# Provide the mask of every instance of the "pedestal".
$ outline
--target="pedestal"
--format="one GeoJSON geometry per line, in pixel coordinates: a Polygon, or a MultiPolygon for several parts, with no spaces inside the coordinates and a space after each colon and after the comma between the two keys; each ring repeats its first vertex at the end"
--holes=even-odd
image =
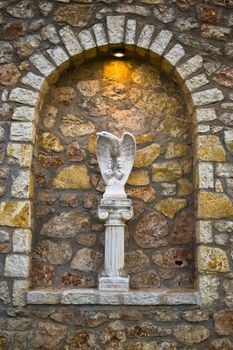
{"type": "Polygon", "coordinates": [[[128,199],[102,199],[98,209],[98,218],[103,221],[105,221],[105,248],[104,271],[99,276],[99,290],[120,291],[129,291],[129,277],[124,270],[124,236],[125,222],[131,219],[133,215],[132,202],[128,199]]]}

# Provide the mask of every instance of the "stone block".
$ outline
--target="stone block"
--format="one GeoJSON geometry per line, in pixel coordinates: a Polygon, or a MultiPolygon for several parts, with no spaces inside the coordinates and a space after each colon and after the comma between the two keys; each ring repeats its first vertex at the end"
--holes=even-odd
{"type": "Polygon", "coordinates": [[[13,289],[12,302],[14,306],[25,306],[26,304],[26,293],[29,288],[29,281],[27,280],[14,280],[13,287],[13,289]]]}
{"type": "Polygon", "coordinates": [[[154,33],[155,27],[152,25],[145,25],[142,30],[137,43],[137,47],[145,49],[148,49],[150,45],[153,33],[154,33]]]}
{"type": "Polygon", "coordinates": [[[16,201],[12,202],[8,201],[9,202],[1,202],[0,205],[0,225],[2,226],[6,226],[24,228],[30,228],[31,226],[31,203],[28,201],[16,201]]]}
{"type": "Polygon", "coordinates": [[[23,104],[34,106],[36,105],[39,95],[38,93],[30,90],[20,88],[16,88],[11,91],[9,98],[10,101],[17,102],[23,104]]]}
{"type": "Polygon", "coordinates": [[[173,35],[171,31],[167,30],[161,30],[161,31],[157,36],[153,42],[150,47],[152,58],[154,54],[160,56],[161,56],[164,51],[171,40],[171,39],[173,35]]]}
{"type": "Polygon", "coordinates": [[[213,241],[212,232],[212,226],[211,221],[197,221],[196,224],[196,242],[199,243],[205,243],[205,244],[214,242],[213,241]]]}
{"type": "Polygon", "coordinates": [[[198,198],[198,217],[204,219],[217,218],[215,219],[220,218],[231,217],[233,214],[233,205],[231,201],[226,195],[208,192],[200,192],[198,198]]]}
{"type": "Polygon", "coordinates": [[[201,297],[201,303],[203,306],[210,307],[217,304],[219,296],[218,292],[219,284],[219,279],[217,276],[211,275],[200,275],[198,279],[198,287],[201,297]]]}
{"type": "Polygon", "coordinates": [[[210,335],[210,331],[206,327],[202,326],[195,326],[189,325],[181,324],[176,327],[174,334],[177,340],[183,344],[188,345],[198,344],[202,342],[207,339],[210,335]]]}
{"type": "Polygon", "coordinates": [[[216,112],[214,108],[197,108],[195,112],[195,118],[198,123],[201,122],[206,122],[214,120],[217,118],[216,112]]]}
{"type": "Polygon", "coordinates": [[[198,249],[198,253],[197,258],[198,268],[199,272],[208,272],[206,273],[215,272],[228,272],[229,270],[229,264],[227,256],[225,251],[219,248],[217,248],[201,245],[198,249]]]}
{"type": "Polygon", "coordinates": [[[25,198],[23,199],[31,198],[33,193],[34,186],[32,173],[31,170],[27,170],[23,169],[25,170],[20,170],[16,178],[14,178],[11,190],[12,197],[17,198],[25,198]]]}
{"type": "Polygon", "coordinates": [[[88,171],[85,165],[75,165],[71,166],[68,166],[63,168],[59,170],[52,183],[52,184],[55,188],[72,189],[86,189],[90,188],[90,183],[89,178],[88,171]]]}
{"type": "Polygon", "coordinates": [[[156,208],[166,216],[172,219],[177,213],[178,212],[187,206],[187,202],[186,199],[171,198],[167,198],[159,202],[156,206],[156,208]]]}
{"type": "Polygon", "coordinates": [[[134,163],[134,167],[138,168],[145,167],[146,167],[152,164],[154,160],[158,158],[160,154],[160,145],[158,144],[152,144],[137,151],[134,163]]]}
{"type": "Polygon", "coordinates": [[[97,23],[92,27],[95,37],[96,42],[98,47],[98,49],[103,50],[102,46],[107,46],[108,44],[108,42],[105,30],[104,25],[100,23],[97,23]]]}
{"type": "Polygon", "coordinates": [[[4,272],[4,276],[7,277],[11,277],[28,278],[29,276],[30,263],[30,259],[29,256],[23,255],[12,254],[7,256],[6,259],[4,272]]]}
{"type": "Polygon", "coordinates": [[[218,161],[220,161],[218,162],[225,161],[226,154],[225,156],[225,151],[218,136],[214,135],[200,135],[202,136],[198,136],[197,143],[197,155],[200,160],[207,161],[218,161]]]}
{"type": "MultiPolygon", "coordinates": [[[[31,122],[35,120],[36,119],[35,110],[35,109],[30,107],[24,106],[20,107],[16,107],[12,116],[12,119],[24,122],[31,122]]],[[[27,74],[29,75],[29,73],[27,74]]],[[[27,77],[29,78],[29,76],[27,77]]]]}
{"type": "MultiPolygon", "coordinates": [[[[6,304],[10,303],[11,299],[10,298],[10,294],[8,285],[7,281],[1,281],[0,284],[0,302],[4,304],[6,304]]],[[[1,344],[1,339],[0,341],[0,346],[1,344]]]]}
{"type": "Polygon", "coordinates": [[[28,144],[26,144],[20,143],[22,144],[14,143],[9,143],[7,147],[7,151],[8,161],[9,164],[17,164],[21,167],[30,167],[32,162],[33,149],[32,145],[28,144]]]}
{"type": "Polygon", "coordinates": [[[202,73],[202,74],[197,75],[188,80],[185,81],[185,84],[189,91],[192,91],[201,87],[209,83],[209,81],[206,76],[206,75],[202,73]]]}
{"type": "Polygon", "coordinates": [[[125,44],[130,45],[135,45],[136,41],[136,28],[137,24],[136,20],[130,19],[128,21],[127,19],[126,27],[125,40],[125,44]]]}
{"type": "Polygon", "coordinates": [[[177,64],[180,60],[185,54],[185,52],[183,48],[180,44],[176,44],[164,57],[163,61],[162,62],[162,69],[169,73],[177,64]]]}
{"type": "Polygon", "coordinates": [[[82,30],[79,34],[79,38],[81,43],[85,50],[95,49],[96,47],[96,43],[93,37],[91,32],[88,30],[82,30]]]}
{"type": "Polygon", "coordinates": [[[124,42],[124,32],[125,20],[125,16],[107,16],[107,25],[109,41],[110,44],[120,44],[124,42]]]}
{"type": "Polygon", "coordinates": [[[215,174],[220,177],[224,177],[228,178],[233,177],[233,164],[229,163],[218,163],[215,170],[215,174]]]}
{"type": "Polygon", "coordinates": [[[233,153],[233,129],[229,130],[224,131],[224,140],[226,147],[227,148],[229,152],[233,153]]]}
{"type": "Polygon", "coordinates": [[[35,128],[33,124],[33,123],[28,122],[20,123],[12,122],[14,123],[11,123],[10,135],[10,139],[14,141],[25,141],[34,143],[35,137],[35,128]]]}
{"type": "Polygon", "coordinates": [[[202,67],[203,63],[203,59],[202,56],[199,55],[195,55],[186,62],[176,68],[176,70],[183,80],[185,79],[190,75],[195,72],[202,67]]]}
{"type": "Polygon", "coordinates": [[[32,235],[31,230],[25,229],[16,229],[13,233],[13,252],[16,253],[30,253],[31,251],[31,247],[32,235]]]}
{"type": "Polygon", "coordinates": [[[67,50],[71,56],[74,56],[78,54],[81,54],[83,51],[82,47],[77,38],[72,30],[68,25],[60,30],[59,31],[60,36],[63,41],[65,46],[67,50]]]}
{"type": "Polygon", "coordinates": [[[47,60],[44,55],[40,54],[34,54],[34,55],[30,57],[30,60],[41,73],[46,77],[50,75],[55,69],[55,66],[51,65],[53,64],[47,60]]]}
{"type": "Polygon", "coordinates": [[[216,333],[220,335],[225,335],[229,336],[233,334],[233,310],[231,309],[224,309],[226,310],[222,310],[218,311],[214,314],[215,328],[216,333]]]}
{"type": "Polygon", "coordinates": [[[65,51],[60,47],[58,46],[55,47],[47,50],[47,51],[49,55],[55,63],[58,67],[59,66],[67,61],[68,61],[69,58],[65,51]]]}
{"type": "Polygon", "coordinates": [[[208,105],[212,103],[220,101],[224,99],[224,95],[223,95],[222,91],[216,88],[214,88],[210,89],[204,90],[200,92],[196,92],[192,94],[192,96],[193,104],[196,106],[208,105]]]}
{"type": "Polygon", "coordinates": [[[9,232],[3,229],[0,229],[0,243],[9,242],[10,240],[10,236],[9,232]]]}
{"type": "Polygon", "coordinates": [[[209,162],[207,163],[203,162],[199,162],[196,169],[197,173],[197,188],[202,189],[214,188],[214,181],[213,164],[209,162]]]}
{"type": "Polygon", "coordinates": [[[37,75],[31,72],[30,72],[26,74],[21,80],[22,83],[30,86],[39,90],[40,90],[43,85],[45,81],[45,78],[37,75]]]}
{"type": "Polygon", "coordinates": [[[181,178],[183,173],[182,168],[179,162],[177,161],[168,161],[166,162],[162,162],[154,163],[152,169],[152,181],[157,182],[168,181],[175,180],[181,178]]]}
{"type": "Polygon", "coordinates": [[[128,179],[127,184],[134,186],[139,186],[148,185],[150,181],[149,180],[148,172],[146,171],[141,170],[139,171],[133,171],[130,175],[128,179]]]}

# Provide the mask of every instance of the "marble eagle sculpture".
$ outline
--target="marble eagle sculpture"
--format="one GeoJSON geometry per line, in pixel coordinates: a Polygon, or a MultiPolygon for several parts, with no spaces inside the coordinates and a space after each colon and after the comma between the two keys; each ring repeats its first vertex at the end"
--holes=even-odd
{"type": "Polygon", "coordinates": [[[113,199],[122,198],[127,198],[124,188],[129,176],[132,169],[136,152],[136,144],[134,136],[130,133],[126,132],[119,138],[112,134],[103,130],[102,132],[97,133],[97,139],[96,146],[97,158],[101,173],[103,179],[107,186],[104,194],[102,198],[109,198],[113,199]]]}

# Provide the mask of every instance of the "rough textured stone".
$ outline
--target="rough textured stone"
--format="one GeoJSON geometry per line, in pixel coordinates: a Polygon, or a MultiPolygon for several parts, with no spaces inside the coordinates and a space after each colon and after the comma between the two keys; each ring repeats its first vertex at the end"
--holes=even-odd
{"type": "Polygon", "coordinates": [[[100,333],[100,339],[101,341],[104,345],[106,350],[116,349],[118,348],[119,349],[123,348],[126,342],[126,337],[124,325],[121,321],[114,321],[116,322],[109,323],[100,333]]]}
{"type": "Polygon", "coordinates": [[[11,254],[13,255],[7,255],[5,264],[4,275],[7,277],[16,277],[27,278],[29,275],[29,257],[24,255],[11,254]]]}
{"type": "Polygon", "coordinates": [[[156,193],[154,189],[152,188],[137,188],[133,189],[133,188],[131,189],[127,189],[126,192],[128,196],[138,199],[142,199],[145,203],[150,203],[154,202],[156,197],[156,193]]]}
{"type": "Polygon", "coordinates": [[[210,306],[216,305],[217,302],[219,297],[218,290],[219,285],[219,281],[218,277],[211,275],[202,275],[200,276],[199,277],[199,288],[203,305],[210,306]]]}
{"type": "Polygon", "coordinates": [[[224,250],[223,250],[219,248],[214,248],[206,246],[200,246],[198,249],[198,265],[199,271],[204,272],[228,272],[229,270],[229,265],[227,256],[224,250]]]}
{"type": "Polygon", "coordinates": [[[11,86],[16,84],[20,74],[15,64],[6,64],[0,66],[0,84],[4,86],[11,86]]]}
{"type": "Polygon", "coordinates": [[[128,336],[131,337],[142,338],[148,336],[158,336],[162,337],[163,336],[167,336],[171,335],[172,331],[168,328],[163,327],[159,327],[153,323],[149,321],[145,321],[147,322],[144,322],[135,326],[129,327],[128,332],[128,336]]]}
{"type": "Polygon", "coordinates": [[[158,158],[160,154],[160,145],[158,144],[153,144],[149,146],[148,146],[137,151],[134,163],[134,167],[138,168],[142,167],[146,167],[152,164],[154,160],[158,158]]]}
{"type": "Polygon", "coordinates": [[[78,142],[73,142],[67,146],[67,150],[66,155],[67,153],[67,158],[71,161],[81,161],[85,158],[86,154],[85,151],[81,148],[80,147],[78,142]]]}
{"type": "Polygon", "coordinates": [[[168,198],[161,201],[156,205],[157,209],[161,212],[166,216],[170,218],[173,218],[176,214],[177,212],[181,210],[187,206],[187,201],[184,199],[172,198],[168,198]]]}
{"type": "Polygon", "coordinates": [[[62,283],[64,286],[79,287],[86,287],[84,288],[92,287],[92,288],[96,286],[94,282],[93,278],[85,276],[81,274],[76,274],[68,272],[66,272],[62,277],[62,283]]]}
{"type": "Polygon", "coordinates": [[[188,146],[186,145],[181,144],[173,142],[170,142],[166,148],[165,159],[169,159],[173,158],[182,157],[186,156],[188,150],[188,146]]]}
{"type": "Polygon", "coordinates": [[[59,128],[63,135],[67,137],[72,137],[81,136],[89,134],[92,134],[94,131],[94,127],[92,123],[90,122],[86,122],[76,116],[72,114],[68,114],[62,118],[59,128]]]}
{"type": "Polygon", "coordinates": [[[193,237],[193,217],[192,213],[188,213],[184,212],[175,219],[172,234],[172,241],[179,244],[183,244],[191,242],[193,237]]]}
{"type": "Polygon", "coordinates": [[[31,247],[32,235],[30,230],[24,229],[18,229],[13,232],[13,252],[20,253],[28,253],[31,251],[31,247]]]}
{"type": "Polygon", "coordinates": [[[209,320],[209,314],[207,310],[205,309],[197,309],[193,310],[185,311],[182,315],[182,316],[186,321],[191,322],[200,322],[209,320]]]}
{"type": "Polygon", "coordinates": [[[233,86],[233,67],[227,67],[217,71],[217,72],[214,77],[214,80],[221,85],[225,86],[226,87],[232,88],[233,86]]]}
{"type": "Polygon", "coordinates": [[[130,175],[128,179],[127,184],[134,186],[139,186],[148,185],[149,183],[149,179],[148,172],[146,171],[140,170],[142,171],[133,171],[130,175]]]}
{"type": "Polygon", "coordinates": [[[56,167],[64,163],[60,156],[57,156],[49,154],[45,155],[46,154],[39,154],[38,157],[38,164],[43,168],[47,168],[56,167]]]}
{"type": "Polygon", "coordinates": [[[221,335],[232,335],[233,333],[233,310],[231,309],[226,309],[224,310],[218,311],[214,314],[215,328],[216,333],[220,334],[221,335]]]}
{"type": "Polygon", "coordinates": [[[98,267],[102,260],[102,254],[94,250],[88,248],[84,248],[80,250],[79,250],[73,259],[71,263],[71,268],[76,269],[87,272],[93,271],[97,271],[98,267]]]}
{"type": "Polygon", "coordinates": [[[197,9],[197,15],[199,20],[203,22],[205,22],[209,24],[215,24],[219,22],[222,16],[222,11],[218,8],[211,6],[198,6],[197,9]]]}
{"type": "Polygon", "coordinates": [[[31,225],[31,209],[30,202],[26,201],[16,201],[14,202],[2,202],[0,205],[0,225],[5,226],[24,228],[29,228],[31,225]]]}
{"type": "Polygon", "coordinates": [[[58,109],[55,107],[51,105],[47,105],[43,110],[43,122],[46,128],[52,128],[55,122],[55,121],[57,114],[58,109]]]}
{"type": "Polygon", "coordinates": [[[233,165],[229,163],[221,163],[217,164],[215,171],[216,175],[220,177],[233,177],[233,165]]]}
{"type": "Polygon", "coordinates": [[[225,338],[220,338],[222,339],[217,339],[213,340],[207,348],[206,350],[232,350],[233,348],[233,344],[229,339],[225,338]]]}
{"type": "Polygon", "coordinates": [[[17,164],[22,167],[30,167],[32,161],[32,157],[33,151],[32,146],[29,144],[25,144],[9,143],[7,148],[8,162],[13,164],[17,164]]]}
{"type": "Polygon", "coordinates": [[[74,237],[78,232],[88,231],[90,228],[90,219],[88,214],[72,211],[70,212],[64,212],[59,215],[54,217],[44,224],[41,229],[40,234],[48,237],[61,238],[65,239],[70,237],[74,237]]]}
{"type": "Polygon", "coordinates": [[[33,286],[48,286],[52,284],[52,280],[54,275],[54,269],[52,266],[39,264],[37,263],[33,263],[32,266],[31,276],[33,284],[33,286]]]}
{"type": "Polygon", "coordinates": [[[168,269],[166,268],[178,269],[183,268],[188,266],[192,257],[192,253],[189,249],[183,248],[171,248],[165,251],[157,251],[157,252],[153,254],[152,258],[154,263],[158,265],[163,268],[168,269]]]}
{"type": "Polygon", "coordinates": [[[152,173],[152,179],[154,182],[167,181],[174,180],[182,177],[183,171],[182,173],[182,168],[179,162],[177,161],[166,161],[168,162],[155,163],[153,164],[152,173]]]}
{"type": "Polygon", "coordinates": [[[164,246],[168,243],[166,237],[168,233],[168,229],[166,221],[164,217],[159,213],[155,211],[144,216],[137,225],[135,234],[134,238],[136,242],[140,247],[145,248],[155,248],[160,246],[164,246]]]}
{"type": "Polygon", "coordinates": [[[32,196],[33,192],[33,179],[31,171],[27,170],[20,170],[17,177],[14,180],[11,189],[12,197],[19,198],[29,198],[32,196]]]}
{"type": "Polygon", "coordinates": [[[41,348],[48,349],[55,349],[64,339],[67,334],[67,327],[65,326],[46,321],[39,321],[38,324],[37,329],[33,343],[34,348],[36,349],[41,348]]]}
{"type": "Polygon", "coordinates": [[[81,331],[74,333],[72,333],[69,335],[67,345],[70,350],[80,349],[85,348],[83,349],[94,350],[95,348],[98,350],[99,350],[99,347],[96,347],[96,337],[92,332],[83,330],[85,331],[81,331]]]}
{"type": "Polygon", "coordinates": [[[58,88],[53,88],[51,92],[52,97],[54,102],[59,103],[69,104],[75,96],[76,94],[74,88],[70,87],[56,87],[58,88]]]}
{"type": "Polygon", "coordinates": [[[182,344],[189,345],[197,344],[202,342],[208,338],[210,334],[209,330],[203,326],[180,325],[179,325],[175,328],[174,334],[177,340],[179,340],[182,344]]]}
{"type": "Polygon", "coordinates": [[[58,8],[54,16],[54,20],[58,22],[65,22],[75,27],[81,27],[85,26],[88,22],[91,16],[92,11],[92,7],[88,5],[85,6],[76,4],[78,5],[74,6],[66,6],[58,8]]]}
{"type": "MultiPolygon", "coordinates": [[[[10,301],[10,295],[8,285],[6,281],[1,281],[0,284],[0,301],[4,304],[8,304],[10,301]]],[[[1,340],[0,343],[1,345],[1,340]]]]}
{"type": "Polygon", "coordinates": [[[225,151],[218,136],[212,135],[205,136],[203,135],[198,137],[198,156],[200,160],[209,161],[224,161],[225,159],[225,151]]]}
{"type": "Polygon", "coordinates": [[[149,264],[149,259],[147,255],[145,254],[140,250],[136,250],[125,254],[125,267],[128,272],[132,272],[135,273],[140,271],[144,269],[145,266],[149,264]]]}
{"type": "Polygon", "coordinates": [[[68,242],[60,242],[58,243],[47,240],[44,240],[39,243],[35,248],[33,254],[34,258],[44,262],[48,261],[51,264],[58,265],[62,265],[69,261],[71,259],[72,253],[72,248],[70,243],[68,242]]]}
{"type": "Polygon", "coordinates": [[[41,147],[47,151],[50,152],[54,151],[55,152],[59,152],[63,151],[64,148],[61,143],[58,137],[54,134],[49,132],[46,132],[38,136],[38,142],[41,147]]]}
{"type": "Polygon", "coordinates": [[[68,166],[61,169],[58,172],[52,183],[55,188],[74,189],[87,189],[90,187],[89,178],[87,171],[87,169],[85,165],[74,165],[72,166],[68,166]]]}
{"type": "Polygon", "coordinates": [[[131,276],[130,279],[130,287],[134,289],[148,288],[159,287],[160,285],[160,280],[158,275],[154,270],[151,270],[147,271],[141,272],[131,276]]]}
{"type": "Polygon", "coordinates": [[[233,206],[230,200],[227,196],[221,194],[217,194],[209,192],[201,192],[200,194],[199,192],[198,203],[198,217],[207,219],[210,218],[220,218],[229,217],[233,215],[233,206]]]}

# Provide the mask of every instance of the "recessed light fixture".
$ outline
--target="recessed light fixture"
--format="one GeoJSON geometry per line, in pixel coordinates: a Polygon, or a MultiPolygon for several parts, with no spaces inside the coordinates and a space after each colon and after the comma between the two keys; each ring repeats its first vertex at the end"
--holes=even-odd
{"type": "Polygon", "coordinates": [[[122,58],[126,56],[126,52],[125,49],[121,48],[117,48],[119,49],[114,49],[112,52],[114,57],[118,58],[122,58]]]}

